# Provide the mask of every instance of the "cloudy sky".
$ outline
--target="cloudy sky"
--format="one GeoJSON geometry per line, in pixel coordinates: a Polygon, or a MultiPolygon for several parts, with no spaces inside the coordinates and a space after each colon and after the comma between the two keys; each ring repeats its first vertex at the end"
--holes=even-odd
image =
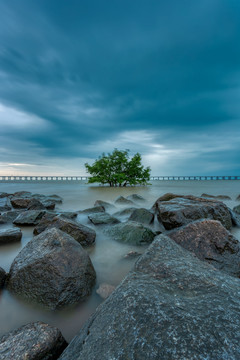
{"type": "Polygon", "coordinates": [[[240,0],[234,0],[74,0],[0,0],[0,174],[85,175],[84,163],[93,161],[103,152],[111,152],[114,148],[130,150],[131,154],[138,152],[142,154],[144,165],[152,167],[152,175],[240,175],[240,0]]]}

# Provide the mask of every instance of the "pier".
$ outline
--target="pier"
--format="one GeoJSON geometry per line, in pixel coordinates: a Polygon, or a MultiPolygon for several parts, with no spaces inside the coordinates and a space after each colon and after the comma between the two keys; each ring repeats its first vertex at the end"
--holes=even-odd
{"type": "MultiPolygon", "coordinates": [[[[40,182],[38,181],[45,182],[53,181],[58,182],[63,181],[67,182],[84,181],[88,181],[89,177],[85,176],[28,176],[30,175],[22,176],[10,176],[12,175],[6,176],[7,175],[1,176],[0,174],[0,182],[40,182]]],[[[151,176],[149,181],[156,181],[154,180],[163,181],[186,181],[193,180],[198,181],[221,180],[240,180],[240,176],[151,176]]]]}

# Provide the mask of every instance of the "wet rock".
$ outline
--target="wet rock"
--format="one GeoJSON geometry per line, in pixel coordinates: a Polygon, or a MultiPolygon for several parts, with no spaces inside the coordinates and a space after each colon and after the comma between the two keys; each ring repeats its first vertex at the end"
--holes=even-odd
{"type": "Polygon", "coordinates": [[[105,300],[107,298],[108,298],[115,289],[115,286],[105,283],[102,283],[96,291],[96,292],[101,298],[105,300]]]}
{"type": "Polygon", "coordinates": [[[127,217],[125,216],[130,215],[131,215],[134,210],[138,208],[135,207],[129,207],[131,208],[127,208],[119,211],[113,214],[113,216],[127,217]]]}
{"type": "Polygon", "coordinates": [[[13,197],[27,197],[25,198],[30,197],[32,196],[32,193],[27,191],[18,191],[20,192],[15,192],[13,195],[13,197]]]}
{"type": "Polygon", "coordinates": [[[22,233],[20,229],[16,228],[12,228],[8,229],[0,230],[0,245],[7,244],[8,244],[21,241],[22,235],[22,233]]]}
{"type": "Polygon", "coordinates": [[[238,205],[234,207],[233,210],[235,213],[240,214],[240,205],[238,205]]]}
{"type": "Polygon", "coordinates": [[[6,277],[6,273],[0,266],[0,289],[2,289],[4,285],[6,277]]]}
{"type": "Polygon", "coordinates": [[[11,203],[14,208],[19,209],[27,209],[31,202],[31,199],[29,198],[14,197],[12,198],[11,199],[11,203]]]}
{"type": "Polygon", "coordinates": [[[105,212],[105,208],[102,206],[93,206],[95,207],[85,209],[81,211],[78,212],[81,213],[87,213],[85,214],[100,213],[105,212]]]}
{"type": "Polygon", "coordinates": [[[37,225],[46,212],[47,211],[39,210],[26,210],[28,211],[21,212],[16,218],[13,222],[14,224],[19,225],[26,225],[28,226],[37,225]]]}
{"type": "Polygon", "coordinates": [[[56,360],[61,354],[65,348],[66,348],[67,344],[60,331],[56,328],[44,323],[40,322],[37,322],[28,324],[10,332],[4,335],[0,339],[0,356],[1,360],[8,360],[12,359],[17,360],[56,360]]]}
{"type": "Polygon", "coordinates": [[[142,255],[143,254],[136,251],[131,251],[127,253],[124,257],[124,259],[129,259],[136,258],[142,255]]]}
{"type": "Polygon", "coordinates": [[[200,260],[204,260],[213,265],[217,269],[224,271],[233,276],[240,277],[240,245],[238,240],[228,231],[224,228],[220,222],[213,220],[204,220],[193,222],[187,225],[168,232],[168,236],[184,248],[194,253],[200,260]]]}
{"type": "Polygon", "coordinates": [[[11,211],[3,212],[0,216],[0,225],[2,222],[2,224],[6,223],[11,222],[23,211],[21,210],[13,210],[15,211],[11,211]]]}
{"type": "Polygon", "coordinates": [[[9,196],[11,195],[5,192],[0,192],[0,198],[4,198],[9,196]]]}
{"type": "Polygon", "coordinates": [[[38,200],[36,199],[31,199],[29,202],[28,207],[27,205],[27,210],[43,210],[47,208],[38,200]]]}
{"type": "Polygon", "coordinates": [[[75,241],[72,237],[58,229],[52,228],[33,238],[20,252],[11,266],[7,288],[14,294],[20,298],[31,302],[41,304],[45,307],[52,310],[76,304],[85,299],[90,294],[95,281],[96,274],[88,254],[84,251],[81,245],[75,241]]]}
{"type": "Polygon", "coordinates": [[[218,195],[214,196],[216,195],[212,195],[204,193],[201,195],[201,197],[212,198],[223,200],[231,200],[231,197],[230,197],[226,195],[218,195]]]}
{"type": "Polygon", "coordinates": [[[47,200],[43,200],[42,203],[44,207],[48,210],[54,210],[55,208],[56,203],[55,202],[54,200],[50,200],[46,199],[47,200]]]}
{"type": "Polygon", "coordinates": [[[137,194],[132,194],[126,197],[127,199],[132,201],[135,202],[142,202],[146,201],[143,197],[137,194]]]}
{"type": "Polygon", "coordinates": [[[59,196],[55,194],[51,195],[50,196],[49,194],[48,199],[53,201],[57,204],[61,204],[63,201],[62,197],[59,196]]]}
{"type": "Polygon", "coordinates": [[[217,360],[230,359],[239,359],[240,351],[239,333],[240,323],[239,309],[240,305],[239,280],[215,269],[210,265],[200,260],[166,236],[160,235],[136,263],[133,269],[105,302],[101,304],[66,349],[59,360],[99,360],[99,349],[101,349],[101,360],[109,360],[136,359],[141,360],[180,359],[202,360],[211,359],[217,360]]]}
{"type": "Polygon", "coordinates": [[[111,210],[109,211],[116,209],[116,207],[112,204],[101,200],[97,200],[96,202],[95,200],[94,206],[97,207],[95,206],[100,206],[104,208],[106,210],[111,210]]]}
{"type": "Polygon", "coordinates": [[[142,245],[151,243],[156,235],[153,231],[146,227],[141,224],[134,222],[129,222],[125,223],[121,223],[110,227],[105,229],[104,232],[115,240],[122,242],[127,243],[134,245],[142,245]]]}
{"type": "Polygon", "coordinates": [[[57,215],[56,213],[46,212],[42,217],[36,227],[34,228],[33,233],[34,235],[38,235],[44,231],[50,225],[52,221],[57,215]]]}
{"type": "Polygon", "coordinates": [[[10,210],[11,210],[11,205],[10,201],[8,197],[3,197],[1,198],[0,199],[0,212],[4,212],[10,210]]]}
{"type": "Polygon", "coordinates": [[[129,221],[135,221],[144,224],[151,224],[154,220],[154,214],[148,210],[144,208],[139,208],[141,209],[135,209],[132,213],[129,218],[129,221]]]}
{"type": "Polygon", "coordinates": [[[120,196],[115,200],[115,204],[122,205],[134,205],[134,202],[122,196],[120,196]]]}
{"type": "Polygon", "coordinates": [[[232,210],[228,208],[231,215],[232,225],[235,226],[240,227],[240,214],[239,214],[232,210]]]}
{"type": "Polygon", "coordinates": [[[58,212],[58,214],[67,218],[71,219],[75,219],[78,215],[78,213],[76,212],[66,211],[68,212],[58,212]]]}
{"type": "Polygon", "coordinates": [[[96,235],[95,231],[91,228],[87,226],[81,224],[73,220],[69,219],[64,216],[56,216],[51,219],[50,215],[49,218],[44,218],[34,230],[35,235],[39,234],[46,229],[56,228],[59,229],[73,237],[73,238],[83,246],[87,246],[92,245],[95,241],[96,235]]]}
{"type": "Polygon", "coordinates": [[[110,224],[116,224],[121,222],[116,218],[112,216],[107,213],[96,213],[88,216],[89,220],[95,225],[110,224]]]}
{"type": "Polygon", "coordinates": [[[238,201],[240,201],[240,195],[238,195],[236,199],[238,201]]]}
{"type": "Polygon", "coordinates": [[[158,199],[155,203],[152,209],[156,211],[159,222],[163,224],[166,230],[168,230],[185,225],[195,220],[208,218],[209,219],[218,220],[228,229],[230,229],[232,225],[231,215],[226,205],[220,201],[196,197],[191,195],[181,197],[177,195],[171,194],[166,194],[166,195],[158,199]],[[160,200],[167,197],[171,200],[166,201],[160,200]]]}

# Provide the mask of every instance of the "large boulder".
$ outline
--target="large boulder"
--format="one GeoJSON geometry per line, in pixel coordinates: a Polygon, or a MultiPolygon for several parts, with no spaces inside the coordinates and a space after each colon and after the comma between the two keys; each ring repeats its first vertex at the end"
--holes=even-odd
{"type": "Polygon", "coordinates": [[[106,210],[110,210],[109,211],[116,209],[116,207],[112,204],[102,200],[96,200],[94,204],[95,208],[96,206],[100,206],[102,207],[106,210]]]}
{"type": "Polygon", "coordinates": [[[99,360],[99,349],[101,349],[101,360],[117,360],[130,359],[146,360],[175,359],[208,360],[240,359],[240,320],[239,311],[240,303],[239,280],[215,269],[210,265],[200,260],[166,236],[160,235],[136,263],[133,269],[111,295],[102,303],[65,350],[59,360],[99,360]]]}
{"type": "Polygon", "coordinates": [[[4,285],[6,277],[6,273],[0,266],[0,290],[4,285]]]}
{"type": "Polygon", "coordinates": [[[134,205],[134,202],[133,201],[126,198],[122,196],[120,196],[115,200],[115,204],[122,205],[126,205],[130,206],[134,205]]]}
{"type": "Polygon", "coordinates": [[[97,213],[101,213],[105,212],[105,208],[102,206],[93,206],[95,207],[85,209],[80,211],[79,212],[79,213],[88,214],[97,213]]]}
{"type": "Polygon", "coordinates": [[[37,322],[28,324],[10,332],[4,335],[0,339],[0,360],[56,360],[61,354],[65,348],[66,348],[67,344],[60,331],[56,328],[44,323],[40,322],[37,322]]]}
{"type": "Polygon", "coordinates": [[[126,197],[127,199],[132,201],[135,202],[135,201],[138,202],[145,202],[146,200],[141,196],[137,194],[132,194],[126,197]]]}
{"type": "Polygon", "coordinates": [[[211,220],[202,220],[200,221],[193,222],[187,225],[168,232],[168,236],[181,246],[195,254],[200,260],[204,260],[211,264],[218,269],[226,272],[233,276],[240,277],[240,242],[228,231],[227,231],[219,221],[211,220]]]}
{"type": "Polygon", "coordinates": [[[0,245],[5,244],[7,244],[21,241],[22,236],[22,232],[21,231],[19,228],[9,228],[11,229],[6,229],[0,230],[0,245]]]}
{"type": "Polygon", "coordinates": [[[35,235],[39,234],[46,229],[50,229],[55,228],[59,229],[71,236],[78,242],[83,246],[88,246],[94,244],[96,236],[96,232],[91,228],[87,226],[81,224],[64,216],[56,216],[51,219],[51,215],[50,214],[49,218],[43,218],[43,221],[39,223],[39,227],[38,225],[34,230],[35,235]]]}
{"type": "Polygon", "coordinates": [[[40,304],[49,309],[56,309],[75,304],[85,299],[90,294],[95,281],[96,274],[88,254],[83,250],[82,246],[78,243],[70,236],[58,229],[52,228],[33,238],[21,251],[15,259],[10,269],[8,284],[8,289],[17,296],[28,301],[40,304]]]}
{"type": "Polygon", "coordinates": [[[240,214],[234,211],[229,208],[229,211],[231,215],[232,225],[235,226],[240,227],[240,214]]]}
{"type": "Polygon", "coordinates": [[[16,225],[21,225],[30,226],[37,225],[46,212],[47,211],[41,210],[26,210],[28,211],[21,212],[16,218],[13,222],[16,225]]]}
{"type": "Polygon", "coordinates": [[[144,208],[138,208],[140,209],[135,209],[131,214],[129,218],[129,221],[133,221],[138,222],[140,223],[149,225],[150,224],[154,221],[154,216],[153,212],[150,211],[144,208]]]}
{"type": "Polygon", "coordinates": [[[95,225],[113,224],[116,224],[121,222],[116,218],[107,213],[103,212],[105,213],[93,213],[89,215],[88,216],[89,220],[95,225]]]}
{"type": "Polygon", "coordinates": [[[32,199],[28,198],[17,197],[13,197],[12,199],[11,197],[11,203],[14,208],[19,209],[27,209],[28,207],[31,203],[32,199]]]}
{"type": "Polygon", "coordinates": [[[43,203],[38,200],[34,198],[30,200],[28,206],[27,205],[27,210],[43,210],[47,208],[43,205],[43,203]]]}
{"type": "Polygon", "coordinates": [[[200,196],[203,197],[216,199],[223,200],[231,200],[231,197],[227,195],[212,195],[204,193],[200,196]]]}
{"type": "Polygon", "coordinates": [[[7,222],[11,222],[24,210],[12,210],[14,211],[9,211],[1,213],[0,218],[0,224],[9,223],[7,222]]]}
{"type": "Polygon", "coordinates": [[[152,230],[139,223],[133,222],[129,222],[125,223],[122,223],[114,225],[105,229],[104,232],[109,236],[115,240],[133,245],[143,245],[151,243],[156,235],[152,230]]]}
{"type": "Polygon", "coordinates": [[[0,199],[0,212],[4,212],[10,210],[11,210],[11,205],[10,201],[8,197],[3,197],[1,198],[0,199]]]}
{"type": "Polygon", "coordinates": [[[230,229],[232,225],[231,215],[226,205],[219,201],[210,199],[200,198],[191,195],[185,196],[181,196],[173,194],[166,194],[157,200],[154,205],[152,209],[156,211],[159,222],[163,224],[166,230],[168,230],[185,225],[193,221],[206,218],[215,220],[219,220],[227,229],[230,229]]]}

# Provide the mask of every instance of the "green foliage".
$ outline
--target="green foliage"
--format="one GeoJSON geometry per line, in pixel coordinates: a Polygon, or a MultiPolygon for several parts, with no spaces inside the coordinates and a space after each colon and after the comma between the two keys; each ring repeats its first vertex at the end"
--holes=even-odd
{"type": "Polygon", "coordinates": [[[93,183],[97,182],[103,184],[108,184],[111,186],[120,186],[135,185],[139,184],[146,185],[150,178],[150,167],[144,168],[141,162],[141,155],[137,152],[131,159],[129,156],[129,150],[121,151],[122,150],[115,149],[113,152],[106,155],[104,153],[90,166],[87,162],[85,165],[87,172],[93,176],[89,178],[89,183],[93,183]]]}

